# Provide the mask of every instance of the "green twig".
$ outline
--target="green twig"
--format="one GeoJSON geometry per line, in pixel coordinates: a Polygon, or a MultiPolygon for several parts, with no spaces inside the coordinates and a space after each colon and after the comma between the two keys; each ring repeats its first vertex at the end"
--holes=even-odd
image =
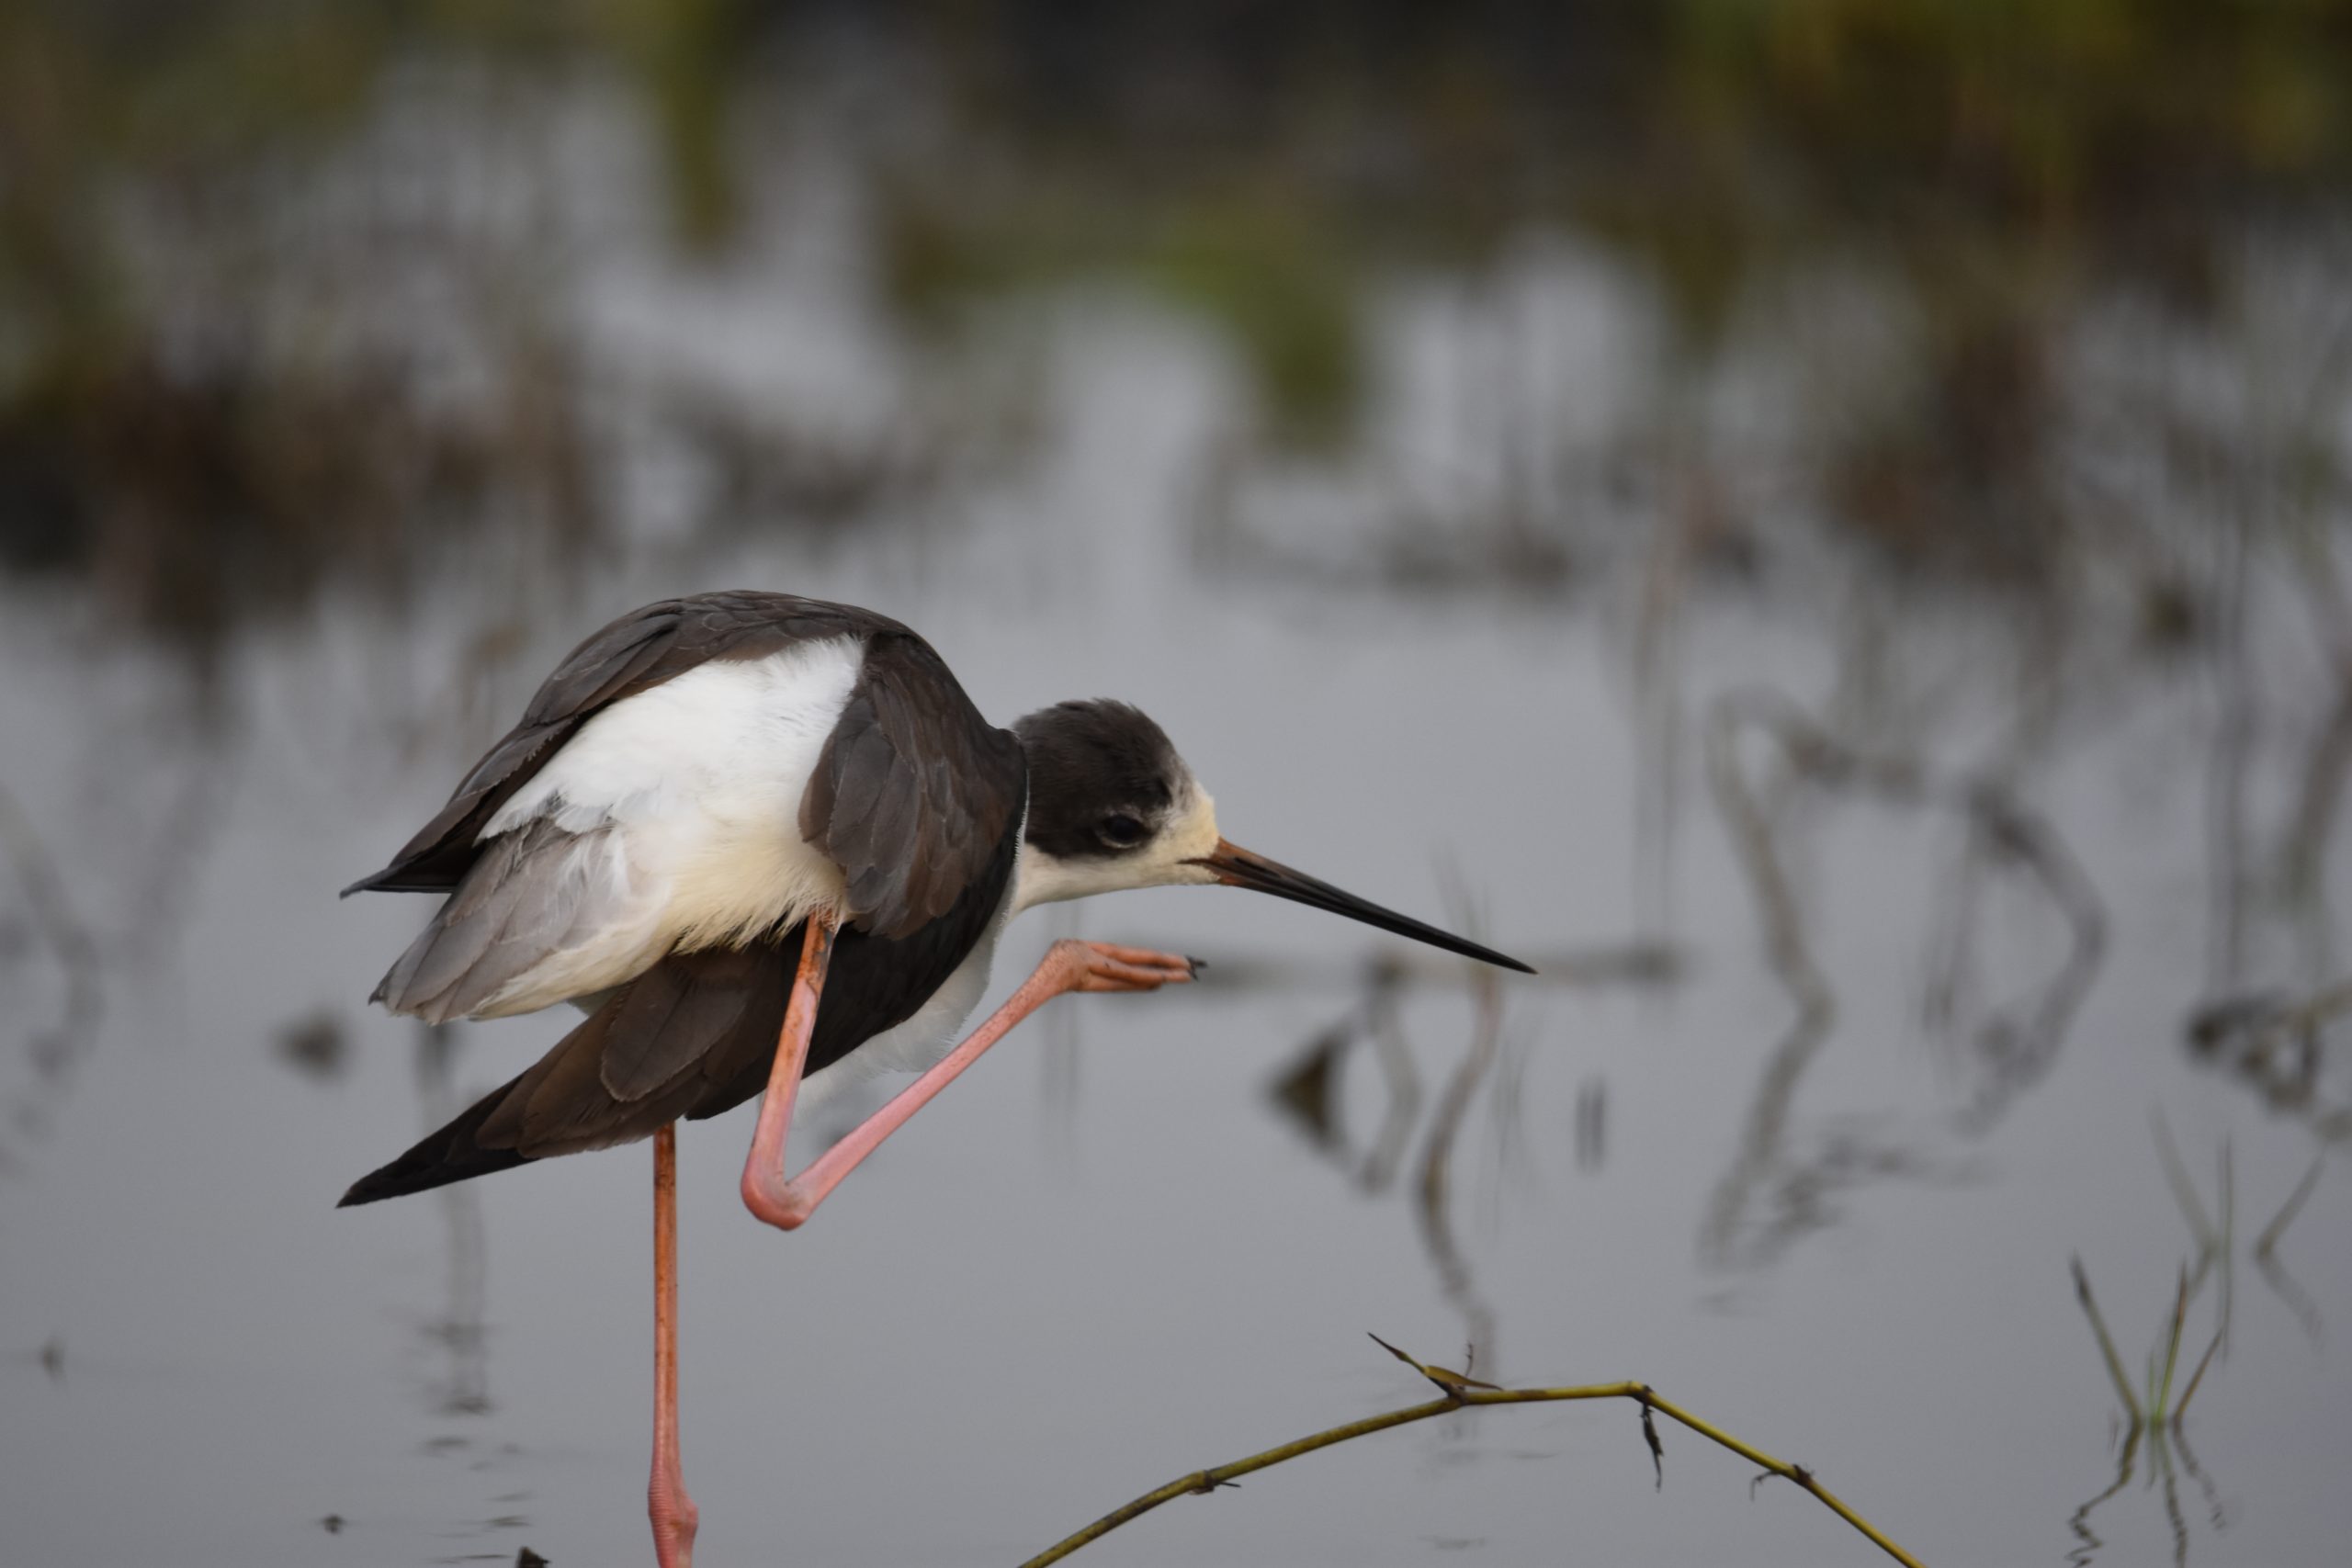
{"type": "Polygon", "coordinates": [[[1658,1396],[1647,1384],[1633,1382],[1553,1388],[1505,1389],[1478,1384],[1460,1374],[1426,1365],[1383,1341],[1384,1347],[1442,1389],[1442,1397],[1335,1427],[1225,1464],[1190,1472],[1129,1502],[1022,1564],[1022,1568],[1046,1568],[1131,1520],[1168,1502],[1234,1483],[1237,1478],[1336,1444],[1473,1406],[1613,1399],[1632,1399],[1643,1407],[1645,1426],[1652,1413],[1664,1416],[1779,1477],[1790,1481],[1808,1492],[1899,1563],[1920,1568],[1918,1562],[1820,1483],[1808,1468],[1776,1459],[1658,1396]]]}
{"type": "Polygon", "coordinates": [[[2177,1405],[2171,1413],[2171,1424],[2177,1431],[2205,1374],[2222,1341],[2222,1333],[2218,1329],[2209,1343],[2183,1392],[2177,1405]]]}
{"type": "Polygon", "coordinates": [[[2132,1391],[2107,1326],[2096,1303],[2086,1274],[2078,1255],[2070,1258],[2078,1298],[2091,1324],[2112,1381],[2136,1427],[2145,1420],[2140,1402],[2132,1391]]]}
{"type": "Polygon", "coordinates": [[[2167,1408],[2188,1303],[2189,1288],[2188,1270],[2184,1266],[2180,1271],[2175,1307],[2166,1346],[2163,1375],[2151,1406],[2154,1419],[2162,1419],[2167,1408]]]}

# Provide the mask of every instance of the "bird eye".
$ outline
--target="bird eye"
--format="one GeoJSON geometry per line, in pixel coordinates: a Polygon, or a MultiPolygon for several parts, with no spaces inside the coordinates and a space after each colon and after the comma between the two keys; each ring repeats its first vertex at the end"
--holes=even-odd
{"type": "Polygon", "coordinates": [[[1130,814],[1117,813],[1104,818],[1098,826],[1099,834],[1107,844],[1121,848],[1131,847],[1140,842],[1146,835],[1145,826],[1139,818],[1130,814]]]}

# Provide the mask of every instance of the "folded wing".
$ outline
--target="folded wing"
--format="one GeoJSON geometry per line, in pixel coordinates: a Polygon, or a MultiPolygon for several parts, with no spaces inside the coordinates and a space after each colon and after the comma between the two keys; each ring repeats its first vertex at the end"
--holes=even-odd
{"type": "Polygon", "coordinates": [[[537,1064],[352,1191],[359,1202],[547,1156],[642,1137],[678,1115],[709,1115],[756,1093],[774,1047],[797,921],[820,906],[843,911],[849,922],[820,1023],[812,1071],[911,1016],[983,938],[1009,885],[1025,799],[1026,769],[1015,737],[985,722],[934,650],[903,626],[860,610],[782,595],[734,593],[662,602],[621,618],[573,651],[428,826],[360,888],[447,892],[447,900],[376,992],[390,1009],[431,1020],[505,1015],[585,997],[592,1014],[537,1064]]]}

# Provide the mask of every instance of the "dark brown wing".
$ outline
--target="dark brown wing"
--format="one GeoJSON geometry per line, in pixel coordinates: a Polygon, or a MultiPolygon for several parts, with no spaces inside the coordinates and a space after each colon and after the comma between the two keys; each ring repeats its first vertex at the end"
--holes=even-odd
{"type": "Polygon", "coordinates": [[[662,683],[712,659],[755,660],[797,643],[845,636],[916,637],[899,623],[856,607],[778,593],[729,590],[661,601],[628,613],[593,635],[569,654],[533,696],[520,722],[493,746],[466,776],[443,808],[380,871],[343,889],[345,896],[361,890],[447,892],[454,889],[481,852],[480,831],[495,813],[590,717],[618,701],[662,683]]]}
{"type": "Polygon", "coordinates": [[[671,956],[618,990],[533,1066],[394,1160],[356,1181],[341,1201],[345,1207],[409,1193],[544,1158],[639,1139],[695,1109],[713,1089],[700,1066],[731,1064],[773,1054],[790,973],[770,944],[741,949],[713,949],[671,956]],[[684,1058],[682,1066],[664,1073],[655,1067],[653,1057],[684,1058]]]}
{"type": "Polygon", "coordinates": [[[799,818],[803,840],[823,849],[843,872],[856,927],[881,938],[900,939],[942,918],[988,869],[1007,832],[1017,828],[1025,800],[1027,771],[1015,736],[987,724],[939,656],[913,633],[901,631],[873,636],[856,683],[803,794],[799,818]]]}
{"type": "MultiPolygon", "coordinates": [[[[743,949],[674,953],[616,993],[536,1064],[391,1162],[356,1181],[341,1201],[348,1206],[415,1192],[548,1157],[642,1139],[680,1116],[700,1119],[722,1113],[762,1092],[769,1075],[803,928],[797,926],[743,949]]],[[[906,1021],[956,968],[984,935],[1013,872],[1019,830],[1017,818],[993,845],[989,863],[944,915],[899,940],[846,928],[837,941],[805,1068],[809,1073],[833,1064],[872,1037],[906,1021]]]]}

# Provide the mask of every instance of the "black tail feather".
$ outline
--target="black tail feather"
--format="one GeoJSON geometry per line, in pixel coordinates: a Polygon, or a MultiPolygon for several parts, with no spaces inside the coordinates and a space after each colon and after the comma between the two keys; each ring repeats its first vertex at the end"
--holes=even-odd
{"type": "Polygon", "coordinates": [[[340,889],[338,898],[346,898],[357,893],[372,891],[447,894],[453,891],[459,877],[442,868],[408,862],[396,862],[340,889]]]}
{"type": "Polygon", "coordinates": [[[535,1157],[509,1148],[483,1147],[475,1141],[475,1134],[520,1079],[491,1092],[447,1124],[425,1137],[396,1159],[357,1179],[339,1201],[338,1207],[354,1206],[418,1192],[532,1162],[535,1157]]]}

